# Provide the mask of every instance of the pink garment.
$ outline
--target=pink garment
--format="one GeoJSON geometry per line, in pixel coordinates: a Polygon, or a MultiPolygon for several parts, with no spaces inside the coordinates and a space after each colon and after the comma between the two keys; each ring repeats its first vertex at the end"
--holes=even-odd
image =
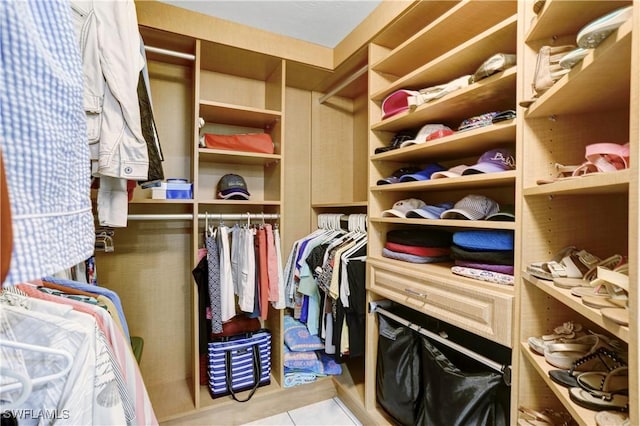
{"type": "Polygon", "coordinates": [[[267,263],[267,246],[266,233],[264,227],[257,230],[255,242],[257,252],[258,274],[259,282],[255,284],[259,286],[258,292],[259,296],[260,318],[266,320],[268,316],[269,304],[268,305],[269,293],[269,283],[267,263]]]}
{"type": "Polygon", "coordinates": [[[277,302],[279,297],[279,288],[278,290],[279,282],[278,263],[276,250],[273,231],[271,224],[265,224],[264,226],[266,234],[267,250],[267,265],[269,284],[269,301],[273,302],[277,302]]]}
{"type": "Polygon", "coordinates": [[[455,265],[465,267],[496,272],[509,275],[514,275],[514,266],[512,265],[486,264],[456,259],[455,261],[455,265]]]}

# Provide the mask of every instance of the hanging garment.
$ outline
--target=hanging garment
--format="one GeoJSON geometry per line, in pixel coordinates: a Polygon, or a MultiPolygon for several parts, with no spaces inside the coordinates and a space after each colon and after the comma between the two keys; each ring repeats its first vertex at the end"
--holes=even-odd
{"type": "Polygon", "coordinates": [[[281,241],[279,232],[279,228],[276,226],[273,231],[274,233],[274,242],[276,254],[277,275],[278,289],[278,297],[275,303],[274,307],[277,309],[282,309],[286,308],[286,295],[285,286],[284,271],[282,267],[282,262],[281,241]]]}
{"type": "Polygon", "coordinates": [[[0,63],[0,83],[3,93],[0,97],[0,137],[12,217],[13,247],[10,268],[4,284],[13,284],[55,273],[83,261],[93,254],[94,228],[90,195],[89,151],[86,140],[86,123],[82,105],[83,83],[79,53],[67,1],[29,2],[4,2],[0,3],[1,50],[3,59],[0,63]]]}
{"type": "Polygon", "coordinates": [[[255,231],[256,233],[255,244],[256,248],[257,280],[256,285],[259,297],[260,317],[261,319],[266,320],[268,316],[269,300],[269,277],[268,270],[267,247],[267,243],[266,230],[262,227],[255,231]]]}
{"type": "Polygon", "coordinates": [[[221,225],[217,229],[220,268],[220,281],[221,303],[221,319],[224,323],[236,315],[236,306],[233,279],[231,257],[231,250],[229,238],[229,228],[221,225]]]}
{"type": "Polygon", "coordinates": [[[212,333],[218,333],[222,332],[222,318],[221,297],[220,274],[220,266],[218,246],[215,235],[208,235],[206,238],[208,277],[208,285],[210,300],[212,333]]]}

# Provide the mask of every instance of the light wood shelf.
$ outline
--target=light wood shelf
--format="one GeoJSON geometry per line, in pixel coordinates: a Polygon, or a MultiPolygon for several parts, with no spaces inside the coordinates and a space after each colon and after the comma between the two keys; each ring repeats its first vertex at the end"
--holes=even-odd
{"type": "Polygon", "coordinates": [[[527,187],[523,189],[523,195],[528,196],[578,195],[612,194],[617,193],[623,194],[628,192],[631,175],[631,170],[619,170],[621,171],[602,173],[595,173],[571,179],[561,180],[552,183],[539,185],[532,187],[527,187]]]}
{"type": "Polygon", "coordinates": [[[500,111],[508,109],[513,109],[515,102],[513,98],[516,82],[516,68],[511,68],[451,93],[442,98],[419,106],[414,110],[398,114],[372,125],[371,129],[375,131],[397,131],[408,128],[419,127],[425,123],[444,121],[448,123],[454,123],[452,128],[458,126],[463,120],[472,116],[491,111],[500,111]]]}
{"type": "Polygon", "coordinates": [[[264,129],[270,127],[275,123],[281,120],[283,114],[279,111],[231,104],[207,100],[200,100],[200,116],[207,122],[222,124],[251,127],[260,128],[264,129]]]}
{"type": "Polygon", "coordinates": [[[262,165],[267,166],[278,163],[281,160],[282,156],[278,154],[266,154],[235,151],[206,148],[198,148],[199,158],[201,161],[236,164],[257,165],[262,165]]]}
{"type": "Polygon", "coordinates": [[[477,174],[452,178],[444,178],[431,180],[408,182],[384,185],[377,185],[370,188],[370,192],[376,192],[415,191],[421,191],[425,190],[436,191],[447,191],[468,188],[469,190],[488,187],[514,185],[516,178],[516,171],[501,172],[482,174],[477,174]]]}
{"type": "Polygon", "coordinates": [[[507,230],[516,230],[515,222],[485,221],[462,220],[450,219],[423,219],[417,218],[413,219],[409,218],[409,219],[385,217],[370,217],[370,222],[375,223],[400,224],[413,225],[425,225],[439,227],[446,229],[466,228],[473,229],[484,229],[488,230],[492,229],[507,230]]]}

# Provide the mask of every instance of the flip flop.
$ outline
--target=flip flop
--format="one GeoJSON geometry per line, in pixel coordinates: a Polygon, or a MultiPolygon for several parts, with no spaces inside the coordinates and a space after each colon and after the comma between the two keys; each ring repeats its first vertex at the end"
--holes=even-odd
{"type": "Polygon", "coordinates": [[[576,165],[563,165],[559,163],[555,163],[555,175],[553,178],[545,179],[539,179],[535,182],[539,185],[554,183],[562,180],[573,179],[579,177],[573,175],[574,171],[580,166],[576,165]]]}
{"type": "Polygon", "coordinates": [[[612,172],[628,168],[630,155],[628,142],[623,145],[612,143],[599,143],[587,145],[585,149],[585,162],[573,171],[573,176],[584,176],[599,173],[603,173],[612,172]]]}
{"type": "Polygon", "coordinates": [[[618,267],[623,260],[623,256],[616,254],[599,261],[594,264],[579,278],[566,278],[560,277],[554,279],[554,286],[561,288],[569,289],[580,286],[593,288],[594,286],[590,283],[597,278],[598,268],[614,269],[618,267]]]}
{"type": "Polygon", "coordinates": [[[585,408],[598,411],[603,410],[615,410],[624,412],[628,411],[629,397],[626,395],[611,393],[604,394],[599,392],[595,394],[579,387],[574,387],[569,390],[570,399],[577,404],[585,408]]]}
{"type": "Polygon", "coordinates": [[[601,411],[596,414],[594,418],[597,426],[630,426],[630,421],[628,415],[624,413],[619,412],[607,411],[601,411]]]}

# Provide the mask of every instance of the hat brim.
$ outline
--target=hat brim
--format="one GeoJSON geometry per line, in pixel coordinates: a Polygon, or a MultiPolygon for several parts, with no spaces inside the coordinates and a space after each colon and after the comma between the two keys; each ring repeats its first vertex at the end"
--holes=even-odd
{"type": "Polygon", "coordinates": [[[396,209],[388,209],[390,210],[386,210],[381,213],[382,217],[393,217],[393,216],[401,218],[406,218],[406,212],[401,211],[396,209]]]}
{"type": "Polygon", "coordinates": [[[456,219],[460,215],[470,220],[481,220],[485,215],[480,212],[457,208],[459,209],[452,209],[444,211],[441,215],[441,219],[456,219]]]}
{"type": "Polygon", "coordinates": [[[485,173],[503,172],[509,170],[490,163],[480,163],[465,169],[462,173],[462,175],[478,174],[485,173]]]}
{"type": "Polygon", "coordinates": [[[486,217],[485,220],[494,221],[514,221],[515,219],[515,214],[508,212],[497,212],[486,217]]]}
{"type": "Polygon", "coordinates": [[[236,190],[232,191],[227,189],[226,193],[222,191],[218,193],[218,198],[223,199],[241,199],[248,200],[250,196],[248,192],[240,190],[236,190]]]}
{"type": "Polygon", "coordinates": [[[381,179],[377,181],[377,185],[382,185],[398,183],[400,182],[400,178],[398,177],[393,176],[387,178],[381,179]]]}
{"type": "Polygon", "coordinates": [[[432,207],[430,208],[426,208],[414,209],[410,211],[406,214],[406,218],[415,218],[436,219],[440,219],[441,213],[445,210],[432,207]]]}
{"type": "Polygon", "coordinates": [[[435,173],[431,175],[431,179],[446,178],[459,177],[462,175],[461,174],[449,171],[444,171],[440,172],[435,172],[435,173]]]}
{"type": "Polygon", "coordinates": [[[428,179],[430,178],[425,175],[419,174],[411,174],[407,175],[403,175],[400,179],[400,182],[404,182],[419,181],[430,180],[428,179]]]}

